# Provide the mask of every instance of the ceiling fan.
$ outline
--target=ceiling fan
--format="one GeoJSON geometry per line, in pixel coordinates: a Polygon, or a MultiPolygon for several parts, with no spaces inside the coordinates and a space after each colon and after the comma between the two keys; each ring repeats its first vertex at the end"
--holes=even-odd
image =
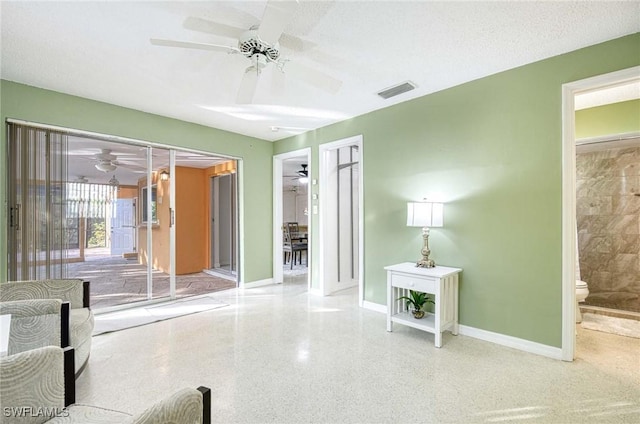
{"type": "Polygon", "coordinates": [[[126,168],[134,172],[145,172],[145,168],[141,166],[131,163],[127,163],[117,159],[119,158],[112,153],[111,149],[101,149],[101,152],[95,155],[94,158],[96,161],[95,168],[101,171],[106,173],[115,171],[119,167],[126,168]]]}
{"type": "Polygon", "coordinates": [[[307,169],[308,165],[306,164],[301,164],[301,169],[296,172],[297,175],[290,175],[286,176],[286,175],[283,177],[296,181],[296,180],[303,185],[308,183],[308,171],[307,169]]]}
{"type": "Polygon", "coordinates": [[[298,171],[297,172],[298,176],[301,177],[308,177],[308,175],[307,164],[301,164],[302,169],[298,171]]]}
{"type": "Polygon", "coordinates": [[[299,51],[304,49],[304,42],[296,37],[283,33],[284,28],[288,24],[299,5],[297,1],[286,1],[268,0],[261,22],[246,29],[236,27],[196,17],[188,17],[183,24],[186,29],[238,39],[237,47],[214,44],[179,41],[153,38],[149,41],[154,45],[205,50],[244,55],[251,63],[245,70],[236,98],[236,102],[242,104],[251,103],[255,93],[259,77],[263,69],[272,64],[280,71],[286,74],[291,75],[313,86],[334,94],[340,89],[342,82],[316,69],[304,66],[296,62],[282,57],[280,48],[283,47],[299,51]]]}

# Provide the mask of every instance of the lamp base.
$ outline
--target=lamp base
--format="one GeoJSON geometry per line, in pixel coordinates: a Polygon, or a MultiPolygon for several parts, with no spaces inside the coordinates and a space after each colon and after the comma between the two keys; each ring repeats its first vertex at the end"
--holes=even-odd
{"type": "Polygon", "coordinates": [[[432,268],[436,266],[434,260],[430,259],[423,259],[416,262],[416,267],[425,268],[432,268]]]}
{"type": "Polygon", "coordinates": [[[429,227],[423,227],[423,246],[420,252],[422,256],[421,260],[417,261],[416,267],[427,268],[431,268],[435,267],[435,263],[433,259],[429,259],[430,251],[428,242],[429,234],[429,227]]]}

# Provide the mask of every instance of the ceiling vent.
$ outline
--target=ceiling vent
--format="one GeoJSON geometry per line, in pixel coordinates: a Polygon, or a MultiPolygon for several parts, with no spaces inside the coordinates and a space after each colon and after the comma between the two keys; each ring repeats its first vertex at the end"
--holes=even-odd
{"type": "Polygon", "coordinates": [[[381,97],[385,99],[389,99],[390,98],[412,90],[416,88],[416,87],[412,82],[408,81],[398,85],[385,89],[377,93],[381,97]]]}

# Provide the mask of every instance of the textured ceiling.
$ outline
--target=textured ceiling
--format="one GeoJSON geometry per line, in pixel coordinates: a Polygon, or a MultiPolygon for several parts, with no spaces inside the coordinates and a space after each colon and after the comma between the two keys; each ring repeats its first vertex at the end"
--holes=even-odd
{"type": "Polygon", "coordinates": [[[302,39],[302,51],[282,50],[282,54],[297,64],[307,66],[344,81],[336,95],[303,83],[292,74],[281,74],[269,66],[261,74],[253,105],[236,105],[236,94],[249,60],[239,55],[150,45],[150,37],[235,46],[235,39],[185,29],[182,24],[191,16],[245,28],[260,22],[267,1],[119,2],[0,2],[2,47],[1,74],[6,79],[270,140],[275,140],[375,110],[491,74],[604,41],[640,31],[640,3],[636,1],[575,2],[521,1],[502,2],[302,1],[284,33],[302,39]],[[386,101],[374,93],[410,79],[417,89],[386,101]]]}

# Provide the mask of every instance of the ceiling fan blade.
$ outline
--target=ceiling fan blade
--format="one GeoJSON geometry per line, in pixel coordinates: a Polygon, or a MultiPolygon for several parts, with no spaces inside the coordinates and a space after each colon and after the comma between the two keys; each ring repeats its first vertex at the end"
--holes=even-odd
{"type": "Polygon", "coordinates": [[[246,31],[246,29],[234,27],[226,24],[219,23],[196,17],[187,17],[182,26],[187,29],[222,36],[237,39],[246,31]]]}
{"type": "Polygon", "coordinates": [[[187,48],[203,50],[224,52],[231,53],[240,53],[239,49],[234,47],[211,44],[203,43],[186,42],[180,41],[160,39],[150,39],[151,44],[159,46],[187,48]]]}
{"type": "Polygon", "coordinates": [[[258,35],[261,40],[270,44],[274,44],[280,39],[285,27],[290,21],[294,13],[298,7],[298,1],[286,1],[268,0],[263,16],[263,17],[258,29],[258,35]]]}
{"type": "Polygon", "coordinates": [[[241,104],[248,104],[252,103],[253,97],[255,93],[257,85],[258,77],[258,73],[256,69],[252,66],[246,70],[240,85],[236,99],[236,103],[241,104]]]}
{"type": "Polygon", "coordinates": [[[298,52],[309,50],[315,47],[317,45],[314,43],[286,33],[283,33],[279,40],[280,46],[287,49],[298,52]]]}
{"type": "Polygon", "coordinates": [[[335,78],[325,73],[293,61],[286,61],[281,68],[284,73],[313,86],[333,94],[338,92],[342,85],[342,81],[335,78]]]}

